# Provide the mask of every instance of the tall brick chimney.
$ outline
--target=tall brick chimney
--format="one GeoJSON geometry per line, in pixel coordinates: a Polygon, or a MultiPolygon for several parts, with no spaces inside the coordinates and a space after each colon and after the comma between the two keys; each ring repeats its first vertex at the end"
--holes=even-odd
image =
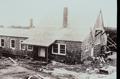
{"type": "Polygon", "coordinates": [[[33,19],[31,17],[30,22],[30,26],[29,24],[30,28],[33,28],[33,19]]]}
{"type": "Polygon", "coordinates": [[[65,29],[68,25],[68,8],[66,7],[64,7],[63,18],[63,26],[65,29]]]}

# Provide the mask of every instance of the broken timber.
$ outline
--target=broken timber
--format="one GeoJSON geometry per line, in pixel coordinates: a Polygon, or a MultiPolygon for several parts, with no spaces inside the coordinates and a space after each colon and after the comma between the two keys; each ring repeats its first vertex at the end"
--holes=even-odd
{"type": "Polygon", "coordinates": [[[18,63],[10,57],[9,58],[14,64],[15,65],[19,64],[18,63]]]}

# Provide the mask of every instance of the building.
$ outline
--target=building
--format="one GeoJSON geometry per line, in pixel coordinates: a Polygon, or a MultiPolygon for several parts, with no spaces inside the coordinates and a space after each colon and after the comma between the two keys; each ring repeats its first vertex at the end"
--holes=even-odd
{"type": "Polygon", "coordinates": [[[102,13],[100,12],[99,16],[97,18],[96,24],[95,24],[93,29],[91,29],[91,31],[87,38],[83,41],[82,39],[81,41],[81,34],[80,30],[76,29],[73,29],[68,26],[68,10],[65,6],[63,14],[63,26],[61,27],[53,27],[55,28],[47,27],[34,27],[33,29],[33,21],[31,18],[29,28],[25,28],[25,29],[18,27],[20,28],[1,28],[0,31],[0,46],[3,48],[4,52],[2,52],[3,54],[19,56],[28,56],[32,57],[37,60],[49,62],[49,61],[53,60],[61,62],[66,63],[72,64],[81,63],[82,60],[89,56],[97,56],[97,55],[101,49],[101,46],[105,46],[107,43],[107,35],[105,32],[104,25],[102,17],[102,13]]]}
{"type": "Polygon", "coordinates": [[[31,27],[33,23],[32,22],[31,24],[32,20],[30,20],[30,26],[31,28],[22,29],[18,28],[1,28],[0,31],[0,46],[5,50],[7,50],[7,52],[1,52],[5,54],[7,54],[6,53],[23,56],[31,56],[35,59],[37,59],[41,61],[44,61],[49,62],[51,60],[55,60],[61,62],[72,64],[79,63],[81,62],[81,43],[80,31],[75,30],[68,27],[68,19],[67,21],[68,11],[67,13],[68,9],[66,8],[64,8],[63,17],[63,26],[58,28],[56,27],[53,28],[49,27],[38,27],[40,28],[35,27],[33,28],[31,27]]]}
{"type": "Polygon", "coordinates": [[[94,27],[90,29],[90,33],[88,35],[84,40],[82,44],[82,49],[81,58],[82,56],[81,60],[85,59],[90,56],[92,57],[96,57],[101,55],[102,54],[106,51],[110,51],[112,46],[112,49],[113,47],[115,51],[117,49],[116,44],[116,40],[117,36],[116,31],[115,29],[111,29],[111,28],[105,26],[104,23],[103,18],[101,10],[96,20],[94,27]]]}

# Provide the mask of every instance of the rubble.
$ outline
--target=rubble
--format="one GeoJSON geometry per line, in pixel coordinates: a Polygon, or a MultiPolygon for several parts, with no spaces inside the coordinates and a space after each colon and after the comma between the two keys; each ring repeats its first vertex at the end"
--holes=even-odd
{"type": "Polygon", "coordinates": [[[18,63],[10,57],[8,57],[13,63],[14,66],[18,65],[18,63]]]}
{"type": "Polygon", "coordinates": [[[37,74],[38,75],[32,75],[28,76],[28,78],[26,79],[50,79],[50,77],[45,77],[41,75],[37,74]]]}
{"type": "MultiPolygon", "coordinates": [[[[107,79],[111,78],[108,76],[111,76],[108,74],[109,75],[101,74],[99,73],[99,69],[97,68],[92,68],[91,66],[89,67],[85,67],[84,64],[70,65],[64,64],[59,62],[53,61],[53,62],[46,65],[42,65],[40,61],[35,61],[28,59],[30,60],[25,59],[21,59],[17,60],[19,59],[5,58],[1,58],[0,61],[0,67],[4,66],[6,68],[1,68],[0,71],[0,79],[10,79],[8,78],[13,79],[88,79],[86,78],[91,79],[97,79],[95,78],[100,79],[98,78],[107,79]],[[13,65],[11,64],[15,64],[16,63],[19,65],[13,65]]],[[[116,68],[112,66],[107,68],[109,69],[108,70],[110,69],[108,68],[113,69],[110,67],[113,67],[114,70],[111,73],[110,71],[111,75],[114,75],[114,77],[115,77],[116,68]]],[[[103,69],[105,68],[100,68],[103,69]]],[[[114,79],[116,78],[112,78],[113,79],[114,79]]]]}
{"type": "Polygon", "coordinates": [[[110,74],[114,72],[115,70],[115,68],[111,66],[107,66],[99,69],[99,73],[104,74],[110,74]]]}

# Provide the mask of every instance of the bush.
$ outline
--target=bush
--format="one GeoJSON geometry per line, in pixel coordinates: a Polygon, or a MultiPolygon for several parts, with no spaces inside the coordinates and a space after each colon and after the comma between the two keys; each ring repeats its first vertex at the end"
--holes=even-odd
{"type": "Polygon", "coordinates": [[[9,57],[23,57],[28,56],[32,57],[33,56],[33,52],[26,51],[18,50],[13,50],[9,48],[3,48],[3,50],[1,51],[4,56],[9,57]]]}
{"type": "Polygon", "coordinates": [[[71,64],[77,64],[81,63],[81,53],[78,51],[69,51],[68,53],[67,51],[66,60],[65,58],[66,63],[71,64]]]}

